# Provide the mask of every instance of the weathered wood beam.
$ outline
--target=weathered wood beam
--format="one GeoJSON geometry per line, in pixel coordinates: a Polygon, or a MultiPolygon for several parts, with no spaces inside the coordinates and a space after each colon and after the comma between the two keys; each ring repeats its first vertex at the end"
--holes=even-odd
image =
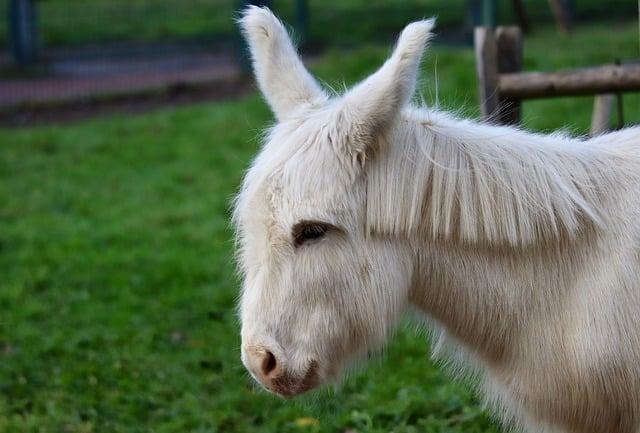
{"type": "Polygon", "coordinates": [[[499,104],[498,85],[499,75],[498,71],[497,48],[497,44],[493,29],[488,27],[476,27],[474,30],[474,43],[476,63],[476,69],[479,86],[480,109],[482,117],[489,120],[497,112],[499,104]]]}
{"type": "MultiPolygon", "coordinates": [[[[520,72],[522,68],[523,56],[522,33],[519,27],[515,26],[510,26],[506,27],[497,27],[495,35],[497,42],[498,70],[499,74],[512,73],[520,72]]],[[[521,100],[507,97],[498,91],[499,102],[498,115],[500,123],[516,125],[520,123],[521,117],[521,100]]]]}
{"type": "Polygon", "coordinates": [[[474,35],[475,43],[477,76],[479,84],[481,113],[484,119],[503,124],[517,124],[520,120],[520,100],[502,95],[498,89],[500,74],[520,72],[522,65],[522,35],[520,29],[514,25],[508,27],[498,27],[495,31],[487,27],[476,27],[474,35]]]}
{"type": "Polygon", "coordinates": [[[501,74],[498,78],[498,89],[501,96],[518,100],[564,96],[573,96],[623,92],[628,91],[640,91],[640,65],[612,65],[607,66],[552,72],[533,72],[501,74]]]}
{"type": "Polygon", "coordinates": [[[590,135],[597,135],[605,132],[611,130],[611,120],[613,108],[614,94],[602,94],[595,97],[595,98],[590,131],[590,135]]]}

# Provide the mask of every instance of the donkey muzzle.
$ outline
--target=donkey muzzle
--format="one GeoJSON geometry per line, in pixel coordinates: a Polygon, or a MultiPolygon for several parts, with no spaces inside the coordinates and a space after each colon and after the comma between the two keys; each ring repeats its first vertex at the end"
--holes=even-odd
{"type": "Polygon", "coordinates": [[[286,398],[290,398],[305,392],[315,387],[319,384],[319,371],[317,362],[313,361],[310,363],[304,374],[296,374],[288,370],[286,360],[278,350],[270,349],[263,346],[249,346],[243,349],[243,361],[245,365],[254,378],[267,390],[278,395],[286,398]]]}

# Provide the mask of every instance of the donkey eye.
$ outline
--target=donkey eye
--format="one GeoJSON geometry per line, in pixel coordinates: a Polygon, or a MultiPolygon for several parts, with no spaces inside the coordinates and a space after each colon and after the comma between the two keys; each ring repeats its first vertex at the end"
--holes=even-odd
{"type": "Polygon", "coordinates": [[[298,247],[310,241],[319,239],[325,236],[331,225],[319,222],[301,221],[294,226],[292,231],[294,242],[294,246],[298,247]]]}

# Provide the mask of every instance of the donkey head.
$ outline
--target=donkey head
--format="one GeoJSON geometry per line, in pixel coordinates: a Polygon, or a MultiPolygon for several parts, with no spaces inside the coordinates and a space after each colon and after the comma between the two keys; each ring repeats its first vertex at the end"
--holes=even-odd
{"type": "Polygon", "coordinates": [[[240,305],[242,349],[242,360],[254,378],[269,390],[283,396],[293,396],[338,376],[348,362],[369,350],[380,347],[407,305],[413,265],[409,249],[399,242],[369,232],[366,220],[366,161],[382,143],[379,137],[413,96],[422,53],[430,35],[433,20],[411,23],[402,33],[392,55],[377,72],[340,97],[329,97],[304,67],[283,25],[267,8],[249,7],[239,23],[250,47],[257,83],[279,122],[270,131],[262,150],[248,171],[236,203],[234,219],[239,240],[239,261],[244,280],[240,305]]]}

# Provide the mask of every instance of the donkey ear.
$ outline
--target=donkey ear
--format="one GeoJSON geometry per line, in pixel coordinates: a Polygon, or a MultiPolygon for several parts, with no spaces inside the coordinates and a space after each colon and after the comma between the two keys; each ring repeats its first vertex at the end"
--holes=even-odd
{"type": "MultiPolygon", "coordinates": [[[[375,135],[377,131],[392,121],[395,116],[410,100],[414,94],[422,55],[431,36],[431,31],[435,23],[435,18],[410,23],[402,32],[391,56],[379,70],[357,85],[344,95],[343,99],[342,114],[351,123],[352,131],[357,137],[351,142],[357,146],[365,146],[369,144],[357,139],[361,137],[368,141],[375,135]]],[[[359,152],[365,149],[355,149],[359,152]]]]}
{"type": "Polygon", "coordinates": [[[238,22],[250,49],[256,79],[262,92],[277,118],[281,120],[302,103],[317,103],[327,100],[326,96],[318,84],[305,68],[296,51],[287,32],[282,24],[271,12],[268,8],[252,6],[246,8],[238,22]]]}

